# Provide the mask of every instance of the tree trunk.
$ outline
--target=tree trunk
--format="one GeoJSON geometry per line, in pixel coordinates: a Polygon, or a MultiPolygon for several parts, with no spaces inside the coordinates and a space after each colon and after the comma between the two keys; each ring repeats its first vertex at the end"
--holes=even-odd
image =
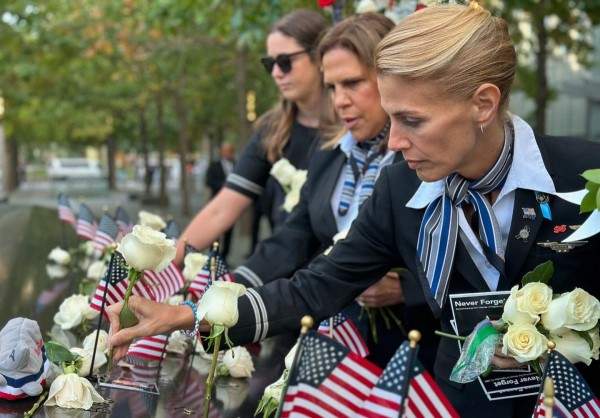
{"type": "MultiPolygon", "coordinates": [[[[18,152],[18,144],[15,139],[6,137],[4,140],[4,158],[3,171],[2,169],[4,191],[9,193],[17,189],[19,185],[18,152]]],[[[1,136],[4,132],[0,132],[1,136]]]]}
{"type": "Polygon", "coordinates": [[[249,134],[249,125],[247,117],[246,101],[247,87],[247,64],[248,56],[246,48],[242,46],[238,48],[235,61],[235,81],[237,96],[238,135],[238,139],[245,141],[249,134]]]}
{"type": "Polygon", "coordinates": [[[548,35],[544,24],[545,8],[546,0],[541,0],[538,11],[534,17],[535,21],[535,26],[538,43],[538,49],[536,53],[536,70],[537,78],[536,107],[535,113],[536,121],[536,132],[541,135],[546,134],[546,112],[549,95],[549,91],[547,81],[547,49],[548,35]]]}
{"type": "Polygon", "coordinates": [[[166,207],[170,203],[166,192],[166,186],[167,172],[165,164],[165,134],[163,112],[163,107],[162,98],[159,94],[156,98],[157,126],[157,145],[159,157],[159,170],[160,174],[159,195],[159,206],[166,207]]]}
{"type": "Polygon", "coordinates": [[[181,200],[181,209],[184,216],[190,216],[190,200],[188,184],[187,169],[187,157],[189,146],[189,129],[187,117],[187,109],[183,98],[179,92],[175,92],[174,97],[174,106],[179,124],[179,134],[178,149],[180,165],[180,178],[181,200]]]}
{"type": "Polygon", "coordinates": [[[153,176],[153,172],[150,166],[149,157],[149,144],[147,132],[147,128],[145,114],[145,110],[142,108],[140,108],[139,113],[139,132],[142,152],[144,165],[144,182],[145,186],[144,193],[146,197],[149,197],[151,189],[153,176]]]}
{"type": "Polygon", "coordinates": [[[115,162],[116,146],[116,142],[112,133],[107,139],[106,143],[107,153],[107,171],[108,169],[107,177],[108,189],[112,191],[116,190],[116,171],[115,162]]]}

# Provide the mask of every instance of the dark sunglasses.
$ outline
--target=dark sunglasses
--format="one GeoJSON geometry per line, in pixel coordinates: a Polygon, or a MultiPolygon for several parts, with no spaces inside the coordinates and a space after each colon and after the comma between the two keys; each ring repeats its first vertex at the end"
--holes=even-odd
{"type": "Polygon", "coordinates": [[[275,58],[268,56],[261,58],[261,62],[268,73],[271,74],[275,63],[280,69],[284,73],[289,73],[292,69],[292,57],[309,52],[306,50],[302,50],[297,52],[288,54],[278,54],[275,58]]]}

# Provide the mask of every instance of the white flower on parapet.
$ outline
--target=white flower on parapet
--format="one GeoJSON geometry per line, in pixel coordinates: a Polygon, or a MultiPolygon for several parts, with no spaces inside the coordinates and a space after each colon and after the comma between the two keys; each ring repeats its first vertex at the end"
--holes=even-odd
{"type": "Polygon", "coordinates": [[[182,273],[187,282],[193,281],[206,264],[209,258],[207,255],[200,253],[190,253],[185,256],[184,261],[184,268],[182,273]]]}
{"type": "Polygon", "coordinates": [[[356,4],[355,10],[357,14],[361,14],[371,12],[378,12],[379,10],[378,6],[377,6],[373,0],[360,0],[357,5],[356,4]]]}
{"type": "Polygon", "coordinates": [[[215,281],[203,295],[198,305],[198,316],[199,320],[205,319],[212,325],[221,325],[229,329],[237,323],[239,316],[237,299],[246,292],[245,286],[237,283],[222,281],[215,281]]]}
{"type": "Polygon", "coordinates": [[[547,330],[554,331],[564,327],[578,331],[587,331],[595,327],[600,317],[600,303],[597,298],[580,288],[575,288],[573,291],[563,294],[551,302],[548,311],[542,315],[542,323],[547,330]]]}
{"type": "Polygon", "coordinates": [[[174,296],[170,296],[167,300],[166,303],[170,305],[177,305],[181,304],[184,300],[184,299],[183,295],[172,295],[174,296]]]}
{"type": "Polygon", "coordinates": [[[251,377],[251,376],[255,369],[251,355],[245,347],[237,346],[228,350],[227,350],[223,356],[222,362],[227,368],[231,376],[237,378],[242,378],[251,377]]]}
{"type": "Polygon", "coordinates": [[[538,359],[544,353],[547,348],[547,338],[537,330],[535,326],[531,324],[515,324],[509,326],[507,331],[503,338],[502,354],[511,356],[521,363],[538,359]]]}
{"type": "Polygon", "coordinates": [[[563,328],[556,333],[551,334],[550,338],[556,345],[555,350],[559,352],[567,358],[572,363],[582,362],[589,366],[593,359],[598,360],[600,342],[600,338],[598,335],[598,329],[589,333],[590,340],[592,341],[592,348],[585,339],[573,331],[566,328],[563,328]]]}
{"type": "Polygon", "coordinates": [[[502,320],[510,324],[536,324],[539,320],[539,316],[535,315],[531,315],[518,309],[518,305],[517,300],[518,296],[519,286],[515,285],[511,290],[511,292],[508,298],[505,303],[503,310],[502,320]]]}
{"type": "Polygon", "coordinates": [[[50,388],[48,398],[44,404],[48,406],[58,406],[64,408],[69,408],[89,410],[94,402],[104,402],[104,399],[98,393],[87,379],[79,376],[75,373],[66,373],[58,376],[53,382],[50,388]]]}
{"type": "Polygon", "coordinates": [[[108,353],[108,333],[102,329],[98,331],[93,331],[92,333],[85,337],[82,344],[83,348],[89,350],[93,350],[97,333],[99,334],[98,338],[98,342],[97,349],[98,350],[106,354],[108,353]]]}
{"type": "Polygon", "coordinates": [[[85,295],[76,294],[69,297],[62,302],[57,313],[54,315],[54,322],[62,328],[60,329],[67,330],[71,329],[81,324],[86,319],[94,319],[99,313],[89,306],[89,298],[85,295]]]}
{"type": "MultiPolygon", "coordinates": [[[[71,348],[70,351],[74,354],[79,356],[77,367],[77,374],[82,377],[90,376],[90,370],[93,354],[93,347],[89,349],[83,348],[71,348]]],[[[94,372],[98,371],[101,367],[107,364],[107,358],[105,354],[99,349],[97,349],[95,358],[94,359],[94,372]]]]}
{"type": "Polygon", "coordinates": [[[138,213],[139,224],[145,226],[149,227],[157,231],[163,230],[166,226],[166,222],[159,216],[143,210],[138,213]]]}
{"type": "Polygon", "coordinates": [[[247,381],[237,381],[235,385],[231,384],[221,384],[217,383],[215,390],[216,398],[222,405],[223,411],[230,411],[236,409],[238,409],[247,398],[248,393],[250,386],[247,381]]]}
{"type": "Polygon", "coordinates": [[[69,264],[71,260],[71,257],[69,253],[59,247],[54,247],[48,255],[48,260],[53,262],[57,264],[65,266],[69,264]]]}
{"type": "Polygon", "coordinates": [[[124,236],[116,250],[124,257],[127,264],[131,267],[138,271],[153,270],[151,271],[159,272],[166,268],[174,258],[176,253],[176,249],[173,240],[167,239],[165,234],[143,225],[135,225],[131,233],[124,236]]]}
{"type": "Polygon", "coordinates": [[[65,277],[68,273],[69,269],[65,266],[56,264],[47,264],[46,267],[46,272],[49,278],[52,279],[61,279],[65,277]]]}
{"type": "Polygon", "coordinates": [[[296,344],[292,347],[288,353],[285,358],[285,367],[287,370],[291,370],[296,352],[298,348],[298,344],[296,341],[296,344]]]}
{"type": "Polygon", "coordinates": [[[283,373],[278,380],[272,383],[265,388],[263,396],[269,399],[273,399],[278,403],[281,398],[282,392],[285,385],[286,373],[283,373]]]}
{"type": "Polygon", "coordinates": [[[100,261],[94,261],[88,268],[86,273],[86,277],[93,280],[97,281],[101,280],[104,276],[107,270],[107,266],[104,262],[99,260],[100,261]]]}
{"type": "Polygon", "coordinates": [[[291,186],[296,169],[287,159],[283,158],[274,163],[269,173],[281,184],[284,189],[291,186]]]}
{"type": "Polygon", "coordinates": [[[167,352],[181,355],[185,355],[188,349],[189,345],[189,338],[184,335],[181,331],[177,330],[170,334],[166,348],[167,352]]]}

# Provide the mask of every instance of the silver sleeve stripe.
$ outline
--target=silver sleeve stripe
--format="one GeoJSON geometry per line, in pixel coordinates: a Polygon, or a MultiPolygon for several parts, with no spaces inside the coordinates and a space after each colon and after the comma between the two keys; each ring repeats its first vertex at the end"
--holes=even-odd
{"type": "Polygon", "coordinates": [[[259,195],[263,193],[263,187],[235,173],[230,173],[225,181],[242,188],[252,193],[259,195]]]}
{"type": "Polygon", "coordinates": [[[255,330],[255,334],[252,342],[256,342],[260,341],[260,336],[262,325],[262,323],[260,315],[256,301],[254,300],[254,296],[252,295],[248,292],[247,291],[245,295],[248,299],[254,312],[255,319],[256,325],[255,330]]]}
{"type": "Polygon", "coordinates": [[[254,289],[250,288],[251,289],[247,289],[247,294],[255,299],[254,300],[258,306],[260,314],[262,320],[260,324],[257,323],[257,331],[255,335],[256,337],[258,334],[258,342],[266,338],[268,331],[268,318],[266,308],[262,299],[258,292],[254,289]]]}
{"type": "Polygon", "coordinates": [[[263,281],[261,279],[257,274],[247,267],[243,266],[240,266],[234,270],[234,273],[236,273],[240,275],[246,279],[252,286],[257,287],[261,286],[263,285],[263,281]]]}

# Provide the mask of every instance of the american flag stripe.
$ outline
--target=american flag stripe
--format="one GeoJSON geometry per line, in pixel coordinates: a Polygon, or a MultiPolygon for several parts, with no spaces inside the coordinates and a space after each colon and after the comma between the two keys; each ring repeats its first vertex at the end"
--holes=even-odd
{"type": "MultiPolygon", "coordinates": [[[[596,403],[593,402],[586,404],[579,408],[571,412],[561,403],[559,399],[555,398],[554,400],[553,415],[554,418],[570,418],[574,416],[578,418],[594,418],[600,416],[600,406],[596,403]]],[[[545,418],[546,409],[543,403],[544,396],[542,394],[539,399],[537,407],[534,413],[534,418],[545,418]]]]}
{"type": "Polygon", "coordinates": [[[79,237],[89,240],[93,240],[95,236],[96,232],[96,226],[82,219],[78,219],[76,226],[76,232],[79,237]]]}
{"type": "Polygon", "coordinates": [[[119,220],[116,221],[116,222],[122,234],[125,235],[131,232],[133,228],[133,224],[127,223],[123,221],[119,220]]]}
{"type": "Polygon", "coordinates": [[[168,337],[164,335],[159,335],[155,336],[142,338],[133,343],[128,350],[127,355],[148,360],[160,361],[162,357],[163,353],[168,337]]]}
{"type": "Polygon", "coordinates": [[[185,284],[185,280],[182,274],[174,263],[172,261],[164,270],[158,273],[151,271],[145,271],[144,275],[149,284],[153,289],[156,297],[155,301],[163,302],[182,288],[185,284]]]}
{"type": "Polygon", "coordinates": [[[63,206],[59,206],[58,209],[58,215],[60,220],[68,223],[72,225],[75,225],[76,221],[76,219],[72,209],[63,206]]]}
{"type": "Polygon", "coordinates": [[[351,350],[362,357],[366,357],[369,353],[368,347],[366,345],[363,339],[361,338],[360,333],[356,327],[351,321],[346,321],[339,326],[334,328],[333,334],[335,339],[341,342],[351,350]]]}
{"type": "Polygon", "coordinates": [[[372,391],[370,398],[365,402],[365,406],[361,412],[361,416],[372,418],[397,418],[400,409],[402,397],[376,387],[372,391]]]}
{"type": "Polygon", "coordinates": [[[115,242],[113,238],[107,234],[100,230],[98,230],[95,235],[93,243],[95,249],[99,250],[100,252],[104,250],[106,246],[107,246],[115,242]]]}
{"type": "Polygon", "coordinates": [[[449,417],[453,415],[448,407],[449,403],[436,384],[435,385],[432,378],[427,372],[423,372],[411,379],[406,405],[407,412],[418,418],[426,418],[434,416],[449,417]]]}
{"type": "MultiPolygon", "coordinates": [[[[123,300],[125,296],[128,284],[128,280],[124,280],[114,285],[116,286],[109,285],[106,297],[106,307],[123,300]]],[[[91,308],[97,311],[101,311],[102,301],[107,282],[103,279],[97,287],[90,304],[91,308]]],[[[155,296],[151,288],[141,281],[138,281],[133,288],[132,293],[151,300],[155,300],[155,296]]]]}

